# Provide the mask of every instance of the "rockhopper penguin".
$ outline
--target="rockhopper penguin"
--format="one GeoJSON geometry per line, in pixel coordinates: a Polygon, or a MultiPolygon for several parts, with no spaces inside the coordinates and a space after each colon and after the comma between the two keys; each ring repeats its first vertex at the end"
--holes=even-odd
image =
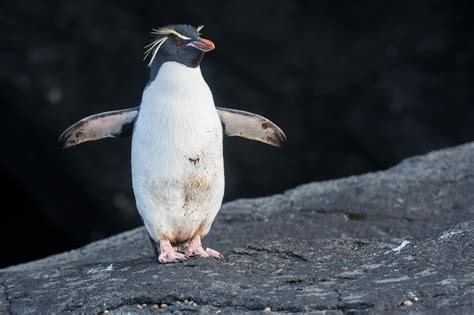
{"type": "Polygon", "coordinates": [[[188,25],[171,25],[152,30],[156,39],[146,47],[145,58],[149,57],[150,78],[143,92],[140,107],[103,113],[84,118],[70,127],[60,136],[59,147],[66,148],[85,142],[108,137],[123,137],[132,135],[132,180],[137,207],[161,263],[184,261],[192,256],[223,258],[218,251],[203,247],[201,240],[208,233],[221,205],[224,192],[223,133],[229,136],[238,136],[280,147],[287,139],[280,128],[264,117],[243,111],[216,107],[210,90],[201,73],[200,64],[205,53],[215,48],[214,43],[201,37],[202,26],[196,28],[188,25]],[[184,253],[177,250],[178,245],[184,245],[184,253]]]}

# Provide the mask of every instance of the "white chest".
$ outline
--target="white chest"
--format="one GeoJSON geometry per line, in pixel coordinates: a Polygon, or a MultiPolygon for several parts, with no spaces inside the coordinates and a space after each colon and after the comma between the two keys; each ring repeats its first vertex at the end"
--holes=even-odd
{"type": "Polygon", "coordinates": [[[174,62],[169,62],[162,66],[155,80],[145,89],[138,118],[135,126],[132,147],[132,161],[136,160],[134,167],[139,165],[154,164],[155,166],[146,167],[148,172],[155,168],[164,177],[167,173],[179,175],[188,168],[189,159],[204,162],[209,160],[216,154],[222,154],[222,130],[220,121],[214,105],[212,94],[202,76],[199,68],[190,68],[174,62]]]}
{"type": "Polygon", "coordinates": [[[202,76],[199,68],[189,68],[173,61],[162,65],[156,78],[144,91],[139,114],[135,124],[132,142],[132,176],[137,205],[146,225],[151,225],[160,235],[165,231],[178,230],[186,234],[192,233],[205,222],[209,221],[209,227],[220,206],[224,188],[224,178],[222,144],[222,130],[221,123],[214,104],[212,94],[202,76]]]}

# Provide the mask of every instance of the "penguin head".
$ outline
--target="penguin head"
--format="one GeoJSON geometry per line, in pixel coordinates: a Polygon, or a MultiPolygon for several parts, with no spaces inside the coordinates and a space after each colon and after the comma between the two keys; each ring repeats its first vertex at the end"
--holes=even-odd
{"type": "Polygon", "coordinates": [[[148,65],[151,69],[152,73],[158,70],[161,65],[166,62],[171,61],[177,62],[189,67],[195,67],[199,66],[205,53],[214,49],[215,45],[212,41],[202,38],[200,32],[204,26],[195,27],[183,24],[171,25],[152,30],[152,34],[157,36],[150,44],[146,46],[145,59],[150,55],[150,60],[148,65]]]}

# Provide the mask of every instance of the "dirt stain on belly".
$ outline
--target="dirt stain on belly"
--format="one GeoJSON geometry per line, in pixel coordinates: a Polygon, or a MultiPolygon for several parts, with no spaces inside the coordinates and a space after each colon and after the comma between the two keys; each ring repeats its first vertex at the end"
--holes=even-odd
{"type": "Polygon", "coordinates": [[[186,212],[194,210],[204,206],[205,202],[209,199],[212,191],[211,182],[209,179],[203,177],[197,176],[191,176],[184,184],[183,195],[184,193],[184,203],[183,207],[186,212]]]}
{"type": "Polygon", "coordinates": [[[175,231],[162,237],[169,240],[175,246],[186,243],[191,240],[194,236],[203,234],[208,221],[205,213],[207,209],[208,203],[212,195],[212,181],[204,177],[192,176],[183,184],[183,199],[184,221],[192,220],[193,221],[183,225],[175,226],[175,231]]]}
{"type": "Polygon", "coordinates": [[[181,197],[181,212],[182,217],[177,221],[173,223],[173,228],[165,234],[160,235],[165,239],[170,240],[172,244],[177,245],[182,244],[187,242],[197,235],[202,235],[207,234],[210,208],[214,203],[213,201],[216,197],[216,192],[218,189],[218,176],[212,165],[206,163],[207,159],[201,154],[184,155],[185,162],[185,176],[174,182],[177,195],[181,197]]]}

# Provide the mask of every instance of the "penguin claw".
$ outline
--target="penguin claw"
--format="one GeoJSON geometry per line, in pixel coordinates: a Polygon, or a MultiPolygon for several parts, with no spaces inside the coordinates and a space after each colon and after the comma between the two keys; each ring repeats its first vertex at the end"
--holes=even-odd
{"type": "Polygon", "coordinates": [[[225,258],[222,254],[217,251],[210,248],[205,248],[202,246],[201,237],[200,235],[197,235],[187,243],[186,244],[186,248],[184,252],[187,257],[191,257],[196,256],[207,258],[210,257],[220,259],[225,258]]]}
{"type": "Polygon", "coordinates": [[[212,257],[210,258],[222,259],[225,257],[219,252],[210,248],[208,248],[204,249],[203,247],[199,247],[191,248],[188,247],[185,251],[186,258],[187,257],[192,257],[197,256],[205,258],[212,257]]]}
{"type": "Polygon", "coordinates": [[[184,254],[177,252],[164,252],[159,255],[159,262],[163,264],[168,263],[176,263],[186,261],[188,260],[188,256],[187,258],[184,254]]]}
{"type": "Polygon", "coordinates": [[[196,248],[186,248],[185,253],[186,257],[192,257],[197,256],[206,258],[210,256],[202,247],[198,247],[196,248]]]}
{"type": "Polygon", "coordinates": [[[209,257],[212,257],[218,259],[223,259],[224,257],[221,253],[217,251],[210,248],[206,248],[206,250],[205,250],[209,257]]]}

